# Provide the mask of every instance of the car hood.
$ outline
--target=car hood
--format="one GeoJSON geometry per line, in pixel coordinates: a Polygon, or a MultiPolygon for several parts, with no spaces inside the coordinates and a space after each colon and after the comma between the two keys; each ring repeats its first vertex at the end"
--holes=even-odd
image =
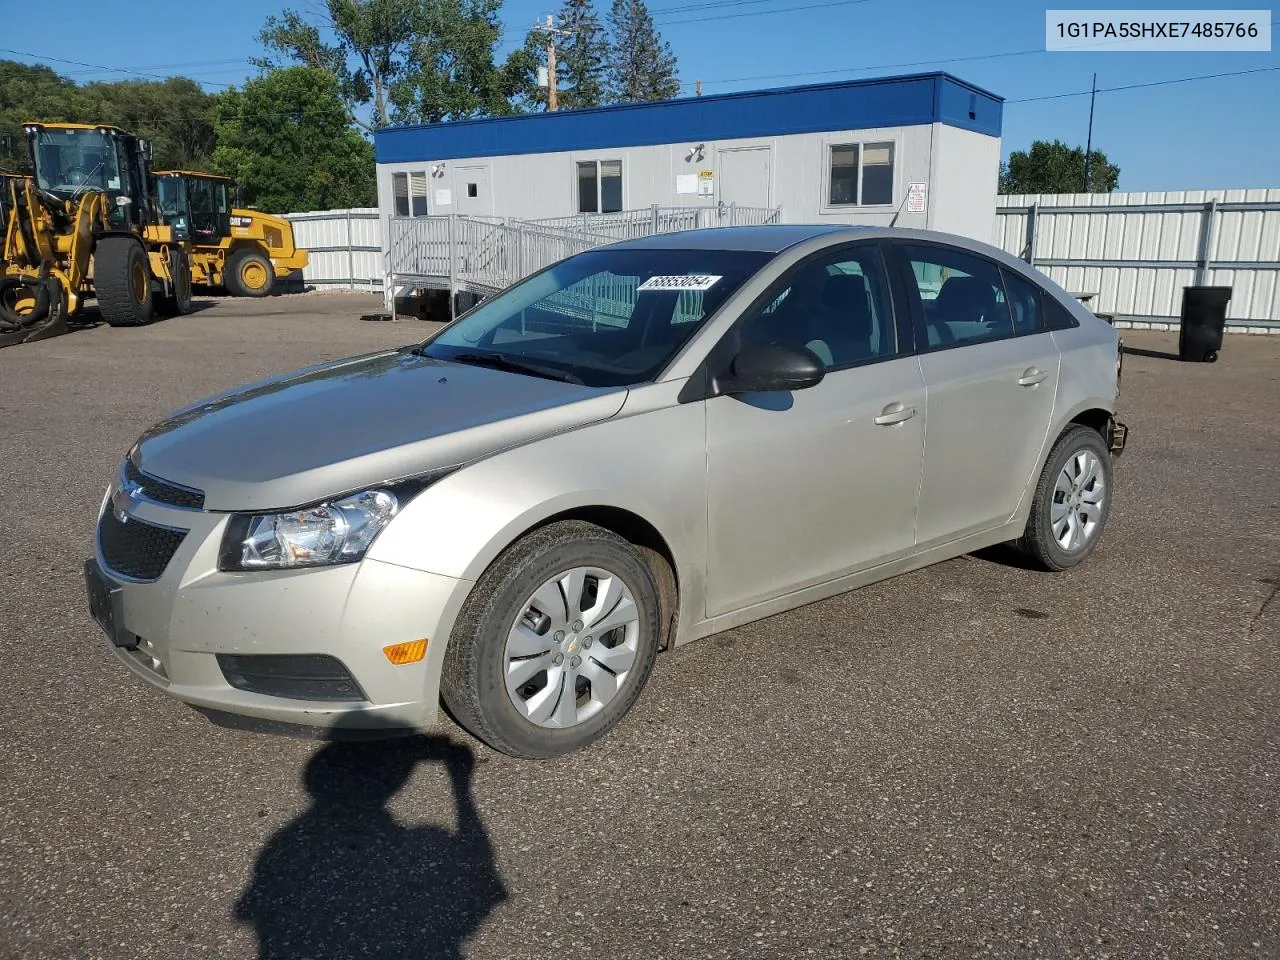
{"type": "Polygon", "coordinates": [[[131,453],[138,468],[153,476],[203,491],[207,510],[259,510],[299,506],[372,485],[462,464],[498,450],[614,416],[628,393],[624,388],[593,388],[509,372],[452,363],[396,349],[307,368],[210,397],[174,413],[144,433],[131,453]]]}

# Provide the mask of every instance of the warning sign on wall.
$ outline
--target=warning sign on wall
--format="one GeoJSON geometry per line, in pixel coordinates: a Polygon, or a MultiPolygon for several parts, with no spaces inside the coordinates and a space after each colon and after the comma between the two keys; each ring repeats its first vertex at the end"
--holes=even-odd
{"type": "Polygon", "coordinates": [[[698,175],[698,196],[714,196],[714,172],[710,170],[701,170],[698,175]]]}
{"type": "Polygon", "coordinates": [[[907,199],[907,213],[925,213],[927,208],[927,182],[912,182],[908,184],[907,199]]]}

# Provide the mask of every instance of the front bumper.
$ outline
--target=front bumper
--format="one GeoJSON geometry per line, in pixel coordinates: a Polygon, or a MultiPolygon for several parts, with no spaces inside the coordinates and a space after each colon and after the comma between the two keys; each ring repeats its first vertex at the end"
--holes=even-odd
{"type": "MultiPolygon", "coordinates": [[[[104,558],[100,540],[85,573],[90,611],[104,631],[116,659],[143,681],[209,715],[226,715],[276,724],[338,730],[425,729],[436,724],[440,671],[447,637],[470,583],[374,560],[309,570],[230,573],[217,570],[217,557],[228,516],[143,502],[130,506],[131,519],[189,531],[158,579],[141,583],[112,570],[104,558]],[[329,684],[323,699],[263,693],[245,680],[244,665],[257,658],[295,657],[306,663],[336,662],[352,681],[346,699],[329,684]],[[383,653],[383,646],[426,638],[427,655],[416,663],[394,666],[383,653]]],[[[109,490],[103,509],[114,509],[109,490]]]]}

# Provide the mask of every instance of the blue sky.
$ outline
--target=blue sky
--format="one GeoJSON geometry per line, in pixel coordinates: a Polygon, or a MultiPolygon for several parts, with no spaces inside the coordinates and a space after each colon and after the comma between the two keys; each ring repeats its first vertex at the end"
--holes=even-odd
{"type": "MultiPolygon", "coordinates": [[[[706,7],[726,0],[650,0],[656,22],[677,55],[687,95],[701,78],[704,94],[850,78],[881,76],[943,69],[1014,101],[1084,91],[1087,95],[1005,105],[1004,154],[1040,138],[1084,144],[1088,119],[1088,88],[1096,70],[1099,89],[1201,75],[1280,67],[1280,53],[1044,52],[1045,6],[1009,0],[965,4],[934,0],[729,0],[733,5],[706,7]],[[1018,52],[1039,52],[948,63],[939,61],[1018,52]]],[[[1280,69],[1263,73],[1099,94],[1094,121],[1094,144],[1121,168],[1122,191],[1280,186],[1280,69]]],[[[264,18],[288,5],[303,10],[317,1],[221,0],[214,5],[157,0],[131,0],[127,51],[118,2],[110,0],[64,0],[57,7],[59,21],[77,24],[77,30],[57,32],[21,28],[30,7],[22,0],[0,0],[0,19],[12,26],[0,43],[36,55],[13,58],[37,63],[46,56],[161,75],[183,73],[218,89],[251,73],[248,58],[261,53],[255,37],[264,18]]],[[[542,0],[506,0],[507,46],[519,44],[528,25],[559,7],[542,0]]],[[[81,82],[125,76],[51,60],[42,61],[81,82]]],[[[1201,4],[1196,9],[1239,9],[1250,4],[1201,4]]],[[[1091,10],[1115,6],[1097,2],[1080,5],[1091,10]]],[[[595,0],[603,17],[609,0],[595,0]]]]}

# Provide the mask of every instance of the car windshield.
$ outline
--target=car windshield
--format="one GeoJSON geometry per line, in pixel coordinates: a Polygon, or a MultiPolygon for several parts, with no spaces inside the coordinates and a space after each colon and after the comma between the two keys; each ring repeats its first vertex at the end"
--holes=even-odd
{"type": "Polygon", "coordinates": [[[98,130],[73,128],[60,130],[41,130],[35,135],[36,171],[40,187],[53,193],[72,194],[89,190],[116,191],[121,190],[121,181],[114,141],[98,130]]]}
{"type": "Polygon", "coordinates": [[[486,302],[430,339],[421,351],[428,356],[599,386],[624,386],[653,380],[714,311],[774,255],[762,252],[685,249],[608,249],[586,252],[546,270],[486,302]]]}

